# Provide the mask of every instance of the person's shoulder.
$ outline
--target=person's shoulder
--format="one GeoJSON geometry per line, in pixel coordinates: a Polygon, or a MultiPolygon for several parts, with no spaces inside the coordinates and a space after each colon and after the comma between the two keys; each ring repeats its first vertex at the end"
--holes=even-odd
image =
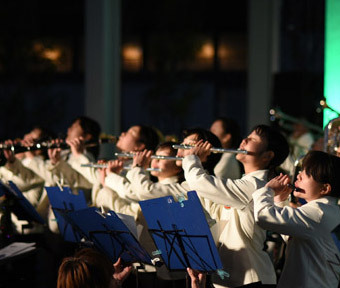
{"type": "Polygon", "coordinates": [[[329,214],[334,215],[340,219],[340,207],[338,203],[339,199],[335,197],[327,196],[323,196],[325,197],[320,197],[320,198],[310,202],[308,204],[312,205],[324,211],[324,213],[328,212],[329,214]]]}
{"type": "Polygon", "coordinates": [[[241,179],[253,179],[257,181],[266,182],[267,182],[268,174],[268,170],[266,169],[262,169],[264,170],[257,170],[250,173],[244,175],[241,179]]]}
{"type": "Polygon", "coordinates": [[[317,199],[311,201],[304,205],[308,205],[322,207],[326,206],[326,205],[333,208],[338,209],[340,208],[338,205],[338,203],[339,199],[335,197],[328,196],[324,196],[317,199]]]}
{"type": "Polygon", "coordinates": [[[301,212],[311,218],[316,222],[323,223],[325,230],[328,226],[332,226],[340,224],[340,208],[337,204],[337,199],[333,197],[325,196],[314,200],[307,203],[298,208],[297,209],[301,212]]]}

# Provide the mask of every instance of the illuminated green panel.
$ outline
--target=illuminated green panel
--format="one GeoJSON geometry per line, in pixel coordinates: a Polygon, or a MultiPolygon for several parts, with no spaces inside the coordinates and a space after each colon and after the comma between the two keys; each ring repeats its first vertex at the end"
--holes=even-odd
{"type": "MultiPolygon", "coordinates": [[[[326,0],[325,35],[325,62],[324,85],[324,93],[326,100],[327,104],[335,110],[339,112],[340,110],[340,0],[326,0]]],[[[324,109],[324,125],[326,125],[329,121],[338,115],[328,109],[324,109]]]]}

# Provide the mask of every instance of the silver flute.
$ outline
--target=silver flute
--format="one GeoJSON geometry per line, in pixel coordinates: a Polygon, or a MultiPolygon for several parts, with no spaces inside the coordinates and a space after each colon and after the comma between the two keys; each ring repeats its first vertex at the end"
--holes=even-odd
{"type": "MultiPolygon", "coordinates": [[[[212,147],[210,150],[211,152],[216,153],[226,153],[243,154],[248,154],[248,151],[240,149],[232,149],[216,148],[212,147]]],[[[195,147],[195,146],[183,144],[178,145],[176,144],[171,146],[175,149],[185,149],[187,150],[192,148],[195,147]]]]}
{"type": "MultiPolygon", "coordinates": [[[[108,166],[109,165],[105,164],[89,163],[85,164],[81,164],[81,167],[98,168],[107,168],[108,166]]],[[[150,171],[150,172],[152,171],[159,172],[163,171],[159,168],[147,168],[146,171],[150,171]]],[[[126,170],[130,170],[133,168],[130,166],[124,166],[123,169],[126,170]]]]}
{"type": "MultiPolygon", "coordinates": [[[[151,158],[151,159],[168,160],[175,161],[179,160],[183,160],[183,157],[171,156],[156,155],[152,155],[151,158]]],[[[115,153],[115,156],[119,157],[132,158],[134,157],[134,154],[132,153],[115,153]]]]}

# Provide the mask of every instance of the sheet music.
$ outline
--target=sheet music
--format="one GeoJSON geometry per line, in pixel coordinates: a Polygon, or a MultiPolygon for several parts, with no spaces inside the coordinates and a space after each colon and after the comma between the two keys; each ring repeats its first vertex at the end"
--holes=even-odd
{"type": "Polygon", "coordinates": [[[137,227],[135,222],[134,217],[133,217],[129,215],[118,213],[116,213],[117,215],[128,228],[133,235],[134,235],[137,240],[138,238],[137,231],[137,227]]]}
{"type": "Polygon", "coordinates": [[[36,249],[35,244],[37,243],[29,243],[19,242],[15,242],[1,249],[0,250],[0,260],[11,257],[26,253],[35,249],[36,249]]]}

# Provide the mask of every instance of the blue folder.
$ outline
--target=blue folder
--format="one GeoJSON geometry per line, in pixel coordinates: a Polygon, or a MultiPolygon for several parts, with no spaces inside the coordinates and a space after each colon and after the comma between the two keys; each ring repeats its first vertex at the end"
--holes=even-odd
{"type": "Polygon", "coordinates": [[[123,221],[119,218],[115,212],[111,211],[107,213],[102,213],[96,206],[76,211],[69,213],[69,216],[72,220],[83,232],[88,240],[93,243],[96,248],[106,254],[110,258],[112,262],[116,262],[119,257],[126,263],[131,263],[136,262],[150,264],[152,263],[151,258],[145,249],[140,245],[138,241],[130,231],[123,221]]]}
{"type": "Polygon", "coordinates": [[[80,229],[76,226],[68,216],[69,212],[82,209],[87,208],[87,203],[83,191],[80,190],[78,194],[74,194],[69,187],[62,187],[62,190],[58,187],[45,187],[51,205],[58,225],[59,230],[65,241],[74,242],[80,242],[84,236],[80,229]]]}
{"type": "Polygon", "coordinates": [[[45,222],[41,216],[40,216],[32,205],[25,197],[18,187],[10,180],[7,185],[0,181],[0,195],[2,194],[6,195],[6,197],[11,203],[9,208],[11,212],[15,214],[19,220],[25,220],[29,222],[34,222],[42,224],[45,224],[45,222]]]}
{"type": "Polygon", "coordinates": [[[147,222],[149,230],[158,249],[154,254],[160,254],[164,262],[169,270],[186,270],[187,267],[202,271],[211,272],[217,270],[222,269],[222,264],[200,202],[195,191],[187,192],[188,200],[178,202],[171,196],[163,197],[139,202],[144,216],[147,222]]]}

